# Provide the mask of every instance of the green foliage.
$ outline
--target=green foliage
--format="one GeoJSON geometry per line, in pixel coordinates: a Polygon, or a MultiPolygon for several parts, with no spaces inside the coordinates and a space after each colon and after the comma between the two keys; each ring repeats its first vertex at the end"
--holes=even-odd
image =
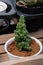
{"type": "Polygon", "coordinates": [[[22,3],[27,6],[35,6],[37,2],[25,0],[20,0],[21,4],[22,3]],[[26,4],[24,4],[24,3],[25,3],[26,4]]]}
{"type": "Polygon", "coordinates": [[[20,17],[19,22],[16,27],[16,28],[15,32],[14,30],[15,36],[16,45],[21,52],[23,50],[28,51],[29,50],[30,52],[31,48],[30,46],[31,42],[31,39],[29,34],[27,30],[26,29],[25,20],[23,15],[21,16],[20,17]]]}
{"type": "Polygon", "coordinates": [[[36,1],[32,0],[34,1],[24,0],[20,0],[20,3],[24,4],[25,6],[30,7],[36,6],[43,5],[43,0],[38,0],[36,1]]]}

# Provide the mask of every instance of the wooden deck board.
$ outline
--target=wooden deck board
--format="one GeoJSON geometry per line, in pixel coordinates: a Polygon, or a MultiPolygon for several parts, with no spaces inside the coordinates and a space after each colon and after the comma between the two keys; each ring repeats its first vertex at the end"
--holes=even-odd
{"type": "Polygon", "coordinates": [[[7,54],[4,54],[0,55],[0,62],[4,62],[9,60],[7,54]]]}
{"type": "Polygon", "coordinates": [[[4,45],[1,45],[0,48],[0,53],[4,53],[5,52],[4,47],[4,45]]]}
{"type": "Polygon", "coordinates": [[[43,29],[41,29],[35,32],[31,32],[30,35],[35,36],[33,37],[39,38],[43,37],[43,29]]]}
{"type": "Polygon", "coordinates": [[[37,65],[35,64],[39,65],[43,65],[43,55],[42,54],[40,55],[36,56],[29,58],[31,57],[27,58],[29,57],[26,58],[15,60],[15,63],[14,60],[10,60],[5,62],[0,63],[0,65],[37,65]]]}
{"type": "Polygon", "coordinates": [[[5,43],[8,39],[14,36],[13,32],[12,34],[10,34],[0,35],[0,44],[1,44],[5,43]]]}

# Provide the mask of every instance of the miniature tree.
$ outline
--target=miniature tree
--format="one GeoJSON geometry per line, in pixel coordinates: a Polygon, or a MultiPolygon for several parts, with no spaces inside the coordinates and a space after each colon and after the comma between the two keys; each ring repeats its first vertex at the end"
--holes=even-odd
{"type": "Polygon", "coordinates": [[[18,23],[16,27],[16,30],[14,31],[15,35],[15,39],[16,45],[20,51],[25,50],[25,51],[29,51],[33,48],[30,47],[31,41],[30,35],[29,34],[27,30],[26,29],[25,20],[23,14],[22,17],[21,15],[18,23]]]}

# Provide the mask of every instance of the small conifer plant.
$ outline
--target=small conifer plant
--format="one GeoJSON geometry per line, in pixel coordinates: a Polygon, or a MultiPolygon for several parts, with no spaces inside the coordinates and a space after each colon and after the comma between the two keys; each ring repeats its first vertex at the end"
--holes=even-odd
{"type": "Polygon", "coordinates": [[[31,38],[26,28],[24,16],[22,15],[21,15],[18,23],[16,27],[16,30],[14,30],[15,38],[16,45],[20,52],[21,51],[31,51],[32,50],[31,45],[31,38]]]}

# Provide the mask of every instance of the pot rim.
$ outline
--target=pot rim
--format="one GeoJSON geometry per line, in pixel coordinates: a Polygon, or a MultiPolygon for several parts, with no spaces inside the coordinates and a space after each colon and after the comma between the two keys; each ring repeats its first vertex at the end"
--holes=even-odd
{"type": "MultiPolygon", "coordinates": [[[[15,39],[15,37],[10,38],[5,44],[4,48],[5,48],[5,51],[7,52],[8,55],[12,56],[12,57],[16,57],[16,58],[26,58],[26,57],[20,57],[20,56],[16,56],[16,55],[11,54],[10,52],[8,52],[7,47],[9,45],[9,42],[10,42],[10,45],[11,43],[15,39]],[[11,41],[11,42],[10,41],[11,41]]],[[[39,55],[41,53],[42,50],[42,43],[37,39],[35,37],[32,36],[30,36],[32,39],[34,39],[40,47],[40,50],[35,54],[31,56],[27,56],[27,57],[33,57],[39,55]]]]}
{"type": "Polygon", "coordinates": [[[16,9],[21,12],[25,14],[38,14],[43,13],[43,6],[38,6],[40,7],[36,6],[38,7],[26,7],[28,8],[21,6],[20,6],[16,4],[16,9]]]}

